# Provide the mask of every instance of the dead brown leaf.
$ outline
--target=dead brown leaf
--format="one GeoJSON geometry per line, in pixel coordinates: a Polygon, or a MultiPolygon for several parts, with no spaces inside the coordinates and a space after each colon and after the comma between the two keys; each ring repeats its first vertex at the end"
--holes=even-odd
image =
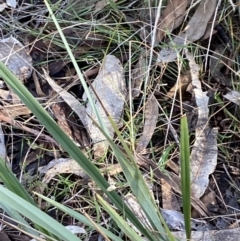
{"type": "Polygon", "coordinates": [[[148,66],[146,52],[147,51],[143,50],[142,51],[140,55],[139,59],[132,72],[132,79],[131,86],[132,98],[134,98],[138,97],[141,91],[141,87],[144,80],[144,78],[147,72],[147,64],[148,66]]]}
{"type": "Polygon", "coordinates": [[[180,75],[180,78],[179,82],[178,82],[168,91],[166,99],[169,98],[173,98],[176,92],[180,89],[183,91],[184,91],[188,88],[187,87],[191,80],[191,75],[189,71],[185,74],[180,75]]]}
{"type": "Polygon", "coordinates": [[[32,70],[32,58],[21,42],[19,42],[16,38],[12,37],[8,38],[2,39],[0,41],[0,60],[22,81],[23,81],[27,79],[31,76],[32,70]]]}
{"type": "Polygon", "coordinates": [[[26,106],[22,105],[4,105],[6,106],[1,106],[0,109],[0,114],[7,116],[13,119],[18,116],[27,115],[29,115],[31,112],[26,106]]]}
{"type": "Polygon", "coordinates": [[[160,19],[158,27],[159,31],[158,29],[156,40],[156,44],[160,42],[165,35],[167,33],[165,32],[170,33],[181,24],[184,18],[184,14],[185,14],[188,3],[188,0],[171,0],[173,1],[168,1],[168,4],[164,10],[160,19]]]}
{"type": "Polygon", "coordinates": [[[6,231],[1,231],[0,234],[0,240],[3,241],[11,241],[8,236],[5,232],[6,231]]]}
{"type": "Polygon", "coordinates": [[[202,91],[201,82],[199,79],[199,75],[200,67],[196,63],[193,55],[186,50],[185,53],[188,60],[191,72],[193,89],[195,99],[198,110],[198,118],[195,131],[195,141],[192,149],[190,166],[191,168],[191,192],[198,198],[202,197],[208,185],[209,181],[209,175],[213,173],[216,167],[217,161],[218,150],[217,145],[217,128],[210,128],[208,124],[209,116],[209,111],[208,104],[209,98],[206,91],[202,91]]]}
{"type": "Polygon", "coordinates": [[[136,152],[139,153],[140,153],[144,152],[151,139],[153,134],[156,127],[158,115],[159,114],[158,103],[155,97],[151,94],[148,98],[144,114],[145,118],[145,120],[143,132],[140,138],[139,139],[138,144],[136,148],[136,152]]]}
{"type": "MultiPolygon", "coordinates": [[[[107,55],[104,60],[99,73],[89,88],[89,91],[101,117],[110,138],[113,138],[115,130],[109,120],[108,114],[117,125],[121,124],[122,119],[123,109],[126,99],[126,93],[127,93],[123,67],[119,59],[112,55],[107,55]]],[[[87,130],[93,143],[94,156],[98,158],[103,156],[106,152],[108,148],[109,144],[105,136],[95,123],[99,123],[100,124],[96,113],[91,104],[87,101],[86,108],[86,112],[85,119],[83,123],[87,130]]],[[[88,101],[88,97],[85,91],[83,95],[83,100],[88,101]]]]}
{"type": "Polygon", "coordinates": [[[202,0],[198,6],[198,7],[192,18],[190,20],[188,24],[185,28],[182,34],[182,38],[185,39],[186,37],[187,41],[193,42],[196,41],[201,38],[204,34],[206,30],[207,25],[213,14],[216,8],[217,0],[202,0]]]}
{"type": "Polygon", "coordinates": [[[216,48],[211,56],[209,68],[212,76],[216,82],[217,81],[220,84],[226,86],[231,87],[232,83],[231,79],[226,76],[222,71],[223,67],[228,66],[227,60],[229,57],[229,52],[223,44],[220,44],[216,46],[216,48]]]}
{"type": "MultiPolygon", "coordinates": [[[[164,179],[171,187],[173,191],[181,195],[181,191],[180,184],[181,182],[179,177],[173,173],[170,173],[166,174],[162,172],[154,161],[152,160],[139,155],[136,155],[135,157],[138,164],[142,167],[147,169],[148,170],[153,170],[153,172],[156,178],[159,180],[164,179]]],[[[208,215],[208,211],[204,204],[203,204],[201,200],[200,200],[192,194],[191,195],[191,204],[198,213],[203,217],[209,216],[208,215]]]]}
{"type": "Polygon", "coordinates": [[[162,207],[163,209],[179,211],[180,212],[181,210],[177,199],[176,196],[171,189],[171,186],[163,179],[161,179],[162,198],[162,207]]]}
{"type": "Polygon", "coordinates": [[[179,34],[171,41],[173,46],[169,46],[162,49],[159,54],[157,62],[162,63],[166,63],[174,61],[177,57],[178,53],[182,50],[183,46],[187,44],[188,42],[192,42],[196,41],[202,37],[206,31],[207,25],[213,14],[216,8],[217,0],[213,0],[209,1],[205,0],[202,0],[198,6],[194,14],[185,28],[184,31],[179,34]]]}

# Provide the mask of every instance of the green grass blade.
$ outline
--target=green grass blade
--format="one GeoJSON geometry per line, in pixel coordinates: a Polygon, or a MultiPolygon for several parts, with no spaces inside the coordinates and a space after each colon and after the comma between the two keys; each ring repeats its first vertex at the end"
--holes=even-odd
{"type": "Polygon", "coordinates": [[[112,207],[98,195],[97,194],[97,199],[98,199],[100,203],[107,212],[117,224],[124,233],[129,237],[131,241],[139,241],[143,239],[129,226],[129,225],[112,207]]]}
{"type": "Polygon", "coordinates": [[[64,45],[71,60],[79,78],[86,94],[89,102],[95,114],[102,129],[104,129],[107,134],[108,134],[108,131],[102,120],[102,119],[99,114],[98,110],[90,93],[86,82],[81,72],[74,56],[71,49],[61,28],[47,0],[44,0],[45,4],[56,27],[64,45]]]}
{"type": "Polygon", "coordinates": [[[16,194],[20,197],[32,204],[36,206],[35,202],[33,200],[29,194],[26,190],[21,184],[12,172],[8,167],[4,160],[0,157],[0,180],[5,184],[8,189],[16,194]]]}
{"type": "MultiPolygon", "coordinates": [[[[5,184],[8,189],[31,204],[35,206],[36,206],[35,202],[26,190],[18,180],[12,172],[8,167],[4,160],[0,157],[0,180],[5,184]]],[[[47,235],[51,235],[48,231],[37,225],[34,227],[43,233],[44,233],[47,235]]],[[[7,212],[9,210],[5,210],[11,218],[16,218],[16,215],[12,216],[12,212],[7,212]]]]}
{"type": "Polygon", "coordinates": [[[32,228],[30,226],[27,222],[19,213],[19,212],[12,208],[8,205],[1,202],[0,203],[0,208],[6,212],[13,220],[17,222],[20,227],[21,228],[27,232],[37,237],[39,236],[39,233],[37,232],[32,228]]]}
{"type": "Polygon", "coordinates": [[[181,119],[181,123],[180,144],[180,152],[181,172],[181,178],[182,196],[183,208],[185,226],[186,236],[190,241],[191,235],[191,200],[190,187],[191,183],[190,178],[190,154],[189,139],[189,135],[187,119],[186,115],[183,115],[181,119]]]}
{"type": "Polygon", "coordinates": [[[32,221],[36,224],[42,227],[50,232],[60,239],[64,240],[65,241],[80,241],[80,239],[78,238],[63,226],[55,220],[43,212],[33,205],[18,196],[7,189],[0,185],[0,201],[14,209],[32,221]]]}
{"type": "MultiPolygon", "coordinates": [[[[71,216],[75,218],[81,222],[85,224],[94,230],[96,228],[89,219],[88,219],[84,216],[73,210],[57,202],[42,195],[37,193],[34,193],[50,204],[56,207],[61,210],[65,213],[70,215],[71,216]]],[[[110,238],[115,241],[122,241],[122,239],[121,239],[115,235],[111,232],[97,224],[95,224],[99,230],[104,233],[104,234],[110,238]]]]}
{"type": "Polygon", "coordinates": [[[58,142],[69,154],[84,170],[95,182],[105,193],[121,212],[124,212],[131,222],[142,231],[145,236],[151,239],[151,237],[139,221],[133,214],[131,210],[126,206],[120,197],[115,191],[110,192],[106,191],[109,185],[105,178],[101,174],[99,170],[93,165],[91,161],[86,158],[86,157],[80,150],[76,145],[65,133],[55,122],[46,111],[31,94],[26,88],[13,74],[0,60],[0,75],[5,81],[8,85],[20,98],[23,102],[32,112],[58,142]]]}
{"type": "MultiPolygon", "coordinates": [[[[169,240],[173,241],[175,240],[164,220],[164,219],[156,205],[150,192],[140,171],[139,170],[137,165],[130,152],[130,151],[121,135],[116,125],[109,115],[108,117],[115,131],[125,150],[128,155],[126,157],[113,141],[106,135],[105,136],[108,140],[111,147],[115,155],[123,170],[125,176],[129,184],[134,195],[147,217],[152,226],[152,229],[154,229],[155,233],[151,233],[152,239],[155,240],[169,240]]],[[[102,130],[103,134],[105,132],[102,130]]],[[[147,229],[150,227],[146,227],[147,229]]],[[[100,126],[99,127],[101,130],[100,126]]]]}

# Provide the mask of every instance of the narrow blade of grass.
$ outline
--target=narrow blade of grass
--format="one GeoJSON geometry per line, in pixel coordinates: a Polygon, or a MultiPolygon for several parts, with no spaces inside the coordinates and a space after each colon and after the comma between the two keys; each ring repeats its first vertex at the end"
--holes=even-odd
{"type": "MultiPolygon", "coordinates": [[[[144,212],[145,213],[155,232],[150,234],[154,240],[169,240],[174,241],[175,239],[171,233],[167,225],[166,224],[164,219],[156,205],[141,173],[139,170],[137,165],[130,152],[130,151],[121,135],[116,125],[110,116],[108,116],[111,123],[127,154],[127,158],[122,152],[109,137],[105,133],[105,137],[107,138],[114,153],[123,170],[125,176],[130,186],[133,193],[144,212]]],[[[103,134],[105,132],[102,130],[103,134]]],[[[100,126],[99,127],[101,130],[100,126]]],[[[150,227],[145,227],[148,228],[150,227]]]]}
{"type": "MultiPolygon", "coordinates": [[[[36,206],[35,202],[26,190],[18,180],[12,172],[8,167],[4,160],[0,157],[0,180],[5,184],[8,189],[31,204],[35,206],[36,206]]],[[[51,236],[51,234],[46,230],[36,224],[35,228],[36,228],[43,233],[44,233],[51,236]]],[[[16,215],[12,216],[13,212],[8,212],[8,210],[7,209],[3,209],[13,218],[17,218],[18,216],[16,215]]],[[[20,221],[22,220],[18,219],[16,219],[20,221]]]]}
{"type": "Polygon", "coordinates": [[[38,225],[49,231],[49,232],[53,234],[57,237],[63,240],[70,241],[80,241],[80,239],[78,238],[59,223],[55,220],[43,212],[33,205],[18,196],[7,189],[0,185],[0,201],[14,209],[38,225]]]}
{"type": "Polygon", "coordinates": [[[9,190],[13,192],[31,204],[36,206],[35,202],[33,200],[29,194],[26,190],[21,184],[12,172],[8,167],[4,160],[0,157],[0,178],[9,190]]]}
{"type": "Polygon", "coordinates": [[[31,234],[37,237],[40,235],[32,228],[30,228],[30,226],[25,219],[21,216],[18,211],[12,208],[8,205],[3,203],[0,203],[0,208],[6,212],[13,220],[17,222],[20,227],[21,228],[26,231],[26,232],[31,234]]]}
{"type": "Polygon", "coordinates": [[[91,221],[89,221],[86,217],[71,209],[57,202],[42,195],[38,193],[35,193],[36,195],[40,197],[44,200],[46,201],[50,204],[61,210],[65,213],[68,214],[83,223],[90,227],[90,228],[95,229],[95,227],[96,225],[98,229],[110,238],[115,241],[122,241],[122,240],[112,233],[106,229],[97,224],[93,225],[91,221]]]}
{"type": "Polygon", "coordinates": [[[124,233],[129,237],[131,241],[139,241],[143,239],[129,226],[129,225],[113,208],[98,195],[97,194],[97,198],[103,207],[117,224],[124,233]]]}
{"type": "Polygon", "coordinates": [[[115,191],[110,192],[106,189],[110,186],[109,185],[105,178],[101,174],[99,170],[93,165],[91,161],[86,158],[86,157],[80,150],[76,145],[66,134],[55,122],[46,111],[19,80],[15,77],[11,71],[0,61],[0,76],[5,80],[8,85],[20,98],[23,102],[32,112],[58,142],[69,154],[84,170],[96,183],[105,193],[121,212],[125,213],[126,217],[140,230],[144,233],[143,234],[151,240],[151,236],[145,228],[133,214],[131,210],[126,206],[120,197],[115,191]]]}
{"type": "Polygon", "coordinates": [[[186,236],[190,241],[191,235],[191,204],[190,183],[191,185],[190,176],[190,154],[189,139],[189,135],[187,119],[186,115],[183,115],[181,119],[181,123],[180,144],[180,152],[181,172],[181,178],[182,196],[183,208],[185,226],[186,236]]]}

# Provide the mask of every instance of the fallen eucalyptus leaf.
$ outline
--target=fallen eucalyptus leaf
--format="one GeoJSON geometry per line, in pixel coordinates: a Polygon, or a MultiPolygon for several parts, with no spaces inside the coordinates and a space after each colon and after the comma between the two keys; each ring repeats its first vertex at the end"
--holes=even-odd
{"type": "Polygon", "coordinates": [[[223,94],[224,98],[225,98],[234,103],[238,105],[240,105],[240,92],[232,90],[231,91],[224,95],[223,94]]]}
{"type": "Polygon", "coordinates": [[[209,181],[209,175],[213,173],[216,167],[217,163],[217,157],[218,153],[217,144],[217,128],[212,129],[208,126],[209,114],[208,104],[209,98],[207,95],[207,92],[203,92],[201,87],[201,83],[199,79],[199,72],[200,68],[195,62],[194,57],[186,49],[185,53],[188,60],[191,72],[192,80],[193,90],[196,103],[198,110],[198,118],[195,131],[195,141],[192,148],[190,165],[191,171],[191,192],[195,197],[200,198],[204,193],[208,185],[209,181]]]}
{"type": "Polygon", "coordinates": [[[159,114],[158,103],[154,95],[150,94],[147,100],[146,107],[144,113],[144,118],[145,120],[143,132],[140,138],[139,139],[136,149],[136,152],[139,154],[145,151],[145,150],[151,139],[153,134],[156,127],[158,115],[159,114]]]}
{"type": "Polygon", "coordinates": [[[196,41],[201,38],[204,34],[206,30],[208,22],[212,16],[215,10],[217,2],[217,0],[201,0],[194,14],[191,18],[189,22],[183,31],[183,32],[179,33],[178,36],[174,37],[169,46],[163,48],[160,52],[158,56],[157,62],[160,63],[166,63],[170,62],[175,61],[179,52],[181,51],[185,44],[196,41]]]}
{"type": "MultiPolygon", "coordinates": [[[[125,80],[123,74],[123,68],[121,64],[119,59],[112,55],[107,55],[103,62],[101,69],[98,75],[89,88],[89,91],[94,101],[102,120],[106,127],[110,138],[113,138],[114,134],[114,130],[108,118],[107,114],[109,114],[113,120],[117,125],[121,124],[121,119],[123,112],[124,103],[126,99],[126,85],[125,80]]],[[[87,102],[86,106],[86,110],[87,114],[84,123],[86,124],[85,126],[93,142],[94,157],[102,157],[107,150],[109,145],[105,137],[99,129],[95,124],[95,122],[98,123],[98,119],[91,105],[87,100],[88,100],[86,93],[83,94],[83,100],[87,102]]]]}
{"type": "Polygon", "coordinates": [[[27,79],[31,76],[32,70],[32,59],[30,55],[28,53],[23,45],[16,39],[12,37],[4,39],[0,39],[0,60],[17,76],[19,80],[23,81],[27,79]]]}
{"type": "Polygon", "coordinates": [[[83,178],[83,179],[87,179],[89,177],[88,176],[75,160],[74,160],[70,158],[58,158],[60,159],[55,159],[48,163],[48,165],[41,167],[39,167],[39,173],[43,174],[44,172],[45,174],[45,175],[42,181],[42,183],[46,184],[56,175],[64,173],[64,174],[68,173],[70,174],[74,174],[83,178]]]}
{"type": "Polygon", "coordinates": [[[168,1],[168,3],[162,14],[160,18],[156,40],[156,44],[159,43],[166,34],[166,33],[170,33],[176,28],[180,26],[180,25],[183,21],[186,10],[188,4],[188,0],[171,0],[173,1],[168,1]]]}

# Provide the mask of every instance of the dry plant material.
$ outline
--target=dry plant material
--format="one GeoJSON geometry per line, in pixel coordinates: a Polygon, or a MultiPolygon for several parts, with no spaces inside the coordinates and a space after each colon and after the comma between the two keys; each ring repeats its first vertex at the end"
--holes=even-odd
{"type": "Polygon", "coordinates": [[[13,119],[19,116],[21,116],[28,115],[32,113],[26,106],[19,104],[21,105],[10,105],[0,106],[0,114],[8,117],[13,119]]]}
{"type": "Polygon", "coordinates": [[[147,72],[147,65],[148,67],[147,58],[147,54],[145,50],[142,50],[138,61],[134,68],[132,72],[132,77],[131,88],[132,98],[134,98],[138,97],[141,91],[141,87],[144,80],[144,78],[147,72]]]}
{"type": "Polygon", "coordinates": [[[225,98],[233,103],[237,104],[235,105],[240,105],[240,92],[232,90],[231,91],[224,95],[223,94],[224,98],[225,98]]]}
{"type": "MultiPolygon", "coordinates": [[[[135,157],[138,164],[143,168],[144,168],[149,171],[152,170],[156,179],[160,180],[159,181],[163,179],[164,180],[170,185],[173,191],[180,195],[181,195],[181,191],[180,184],[181,182],[179,176],[175,175],[174,173],[170,173],[166,174],[162,172],[154,161],[143,156],[137,155],[135,157]]],[[[208,215],[208,211],[202,201],[197,198],[192,194],[191,195],[191,203],[195,210],[203,217],[209,216],[208,215]]]]}
{"type": "Polygon", "coordinates": [[[163,179],[161,179],[161,183],[162,197],[162,207],[163,209],[179,211],[180,212],[181,210],[177,199],[176,196],[171,189],[171,186],[163,179]]]}
{"type": "Polygon", "coordinates": [[[88,176],[76,161],[70,158],[61,158],[53,160],[52,161],[48,163],[48,165],[41,167],[38,169],[41,174],[45,173],[45,175],[42,181],[45,184],[49,183],[50,180],[55,176],[62,173],[67,174],[67,173],[72,174],[79,176],[85,180],[89,180],[89,178],[88,176]]]}
{"type": "Polygon", "coordinates": [[[30,55],[28,53],[23,45],[16,39],[12,37],[0,40],[0,60],[16,75],[19,80],[23,81],[27,79],[31,76],[32,70],[32,59],[30,55]]]}
{"type": "Polygon", "coordinates": [[[58,103],[54,103],[51,107],[54,114],[61,129],[63,129],[66,134],[76,143],[76,145],[83,147],[87,147],[90,145],[84,132],[83,127],[79,126],[75,117],[74,113],[72,113],[71,108],[64,102],[60,102],[58,103]]]}
{"type": "Polygon", "coordinates": [[[188,60],[191,72],[193,89],[195,99],[198,110],[198,118],[195,131],[195,141],[192,149],[190,166],[191,170],[191,191],[194,196],[198,198],[202,197],[208,185],[209,181],[209,175],[213,173],[216,167],[218,151],[217,146],[217,128],[212,129],[208,126],[209,112],[208,105],[209,97],[207,96],[207,92],[203,92],[201,88],[201,83],[199,79],[199,72],[200,68],[195,62],[194,58],[186,49],[185,53],[188,60]]]}
{"type": "MultiPolygon", "coordinates": [[[[126,98],[127,91],[126,90],[126,86],[123,69],[119,59],[112,55],[107,55],[103,62],[101,69],[98,75],[89,88],[89,90],[99,114],[101,117],[104,124],[107,129],[109,137],[112,139],[114,135],[114,129],[109,121],[108,116],[109,115],[115,123],[117,125],[121,124],[124,105],[126,98]]],[[[108,148],[109,144],[105,137],[101,131],[95,124],[95,122],[99,124],[98,119],[89,101],[86,105],[86,111],[87,113],[85,121],[83,122],[93,142],[94,157],[102,157],[108,148]]],[[[83,98],[84,102],[88,100],[86,93],[84,93],[83,98]]]]}
{"type": "MultiPolygon", "coordinates": [[[[184,221],[184,217],[182,213],[174,210],[169,210],[161,209],[161,212],[167,224],[171,231],[177,231],[175,230],[181,231],[185,231],[184,221]]],[[[194,230],[207,230],[208,228],[208,227],[205,221],[198,220],[194,219],[191,219],[191,228],[194,230]]]]}
{"type": "Polygon", "coordinates": [[[191,79],[191,75],[189,71],[185,74],[180,75],[180,77],[179,81],[177,81],[173,87],[167,92],[167,97],[165,97],[165,99],[172,98],[176,95],[174,94],[179,91],[180,88],[183,93],[186,89],[187,91],[188,84],[190,83],[191,79]]]}
{"type": "MultiPolygon", "coordinates": [[[[94,14],[101,11],[104,7],[108,5],[110,2],[109,0],[102,0],[100,1],[96,1],[96,3],[95,8],[93,12],[94,14]]],[[[113,0],[111,1],[115,3],[117,1],[118,0],[113,0]]]]}
{"type": "Polygon", "coordinates": [[[21,123],[22,122],[16,121],[10,118],[5,116],[5,115],[0,114],[0,120],[8,123],[14,126],[15,127],[27,132],[28,132],[34,135],[34,136],[41,137],[47,141],[49,143],[51,143],[57,146],[61,149],[58,143],[51,137],[47,135],[43,134],[39,131],[25,126],[21,123]]]}
{"type": "Polygon", "coordinates": [[[221,69],[227,65],[227,60],[226,51],[227,53],[226,47],[225,47],[222,45],[218,45],[217,47],[211,56],[209,69],[210,69],[211,74],[214,79],[215,80],[220,84],[225,86],[229,86],[230,88],[231,84],[232,86],[231,79],[225,76],[224,73],[222,73],[221,69]]]}
{"type": "Polygon", "coordinates": [[[172,1],[168,1],[168,3],[161,16],[160,19],[158,27],[158,31],[156,37],[156,44],[160,42],[165,35],[172,32],[172,30],[173,30],[181,25],[184,19],[184,17],[188,3],[188,0],[170,0],[172,1]]]}
{"type": "Polygon", "coordinates": [[[67,121],[66,111],[63,104],[61,102],[59,103],[54,103],[51,107],[55,117],[56,117],[57,121],[58,124],[61,129],[70,137],[72,137],[72,131],[67,121]]]}
{"type": "MultiPolygon", "coordinates": [[[[51,161],[45,166],[39,167],[38,170],[40,174],[45,174],[45,175],[42,182],[45,184],[47,184],[56,176],[60,174],[74,174],[82,178],[81,182],[86,184],[92,182],[90,178],[80,166],[76,161],[70,158],[59,158],[51,161]]],[[[114,165],[109,165],[106,167],[100,168],[100,172],[105,175],[108,175],[108,177],[114,176],[114,175],[122,172],[122,168],[121,168],[120,164],[112,164],[114,165]]],[[[47,185],[43,185],[43,188],[40,190],[43,191],[46,186],[47,185]]]]}
{"type": "MultiPolygon", "coordinates": [[[[191,241],[227,241],[235,241],[239,239],[240,233],[240,228],[235,228],[237,229],[224,229],[220,230],[198,231],[192,231],[191,234],[191,241]]],[[[173,232],[173,236],[179,240],[183,241],[187,240],[186,238],[185,231],[181,232],[173,232]]]]}
{"type": "Polygon", "coordinates": [[[0,89],[0,96],[3,101],[5,101],[15,104],[21,104],[21,99],[10,89],[11,90],[6,90],[0,89]]]}
{"type": "Polygon", "coordinates": [[[8,236],[4,230],[3,229],[0,233],[0,240],[3,241],[11,241],[8,236]]]}
{"type": "Polygon", "coordinates": [[[16,0],[6,0],[7,5],[13,8],[16,8],[17,4],[16,0]]]}
{"type": "Polygon", "coordinates": [[[172,46],[170,46],[163,48],[160,52],[158,56],[157,62],[162,63],[166,63],[174,61],[177,57],[178,54],[183,47],[183,45],[196,41],[201,38],[204,34],[206,30],[208,22],[212,16],[215,10],[217,0],[202,0],[198,6],[196,10],[196,11],[183,31],[177,36],[168,44],[172,46]]]}
{"type": "Polygon", "coordinates": [[[145,150],[151,139],[153,134],[156,127],[158,115],[159,114],[158,103],[154,95],[152,94],[150,94],[147,100],[147,101],[144,113],[144,117],[145,121],[144,124],[143,132],[140,138],[139,139],[136,149],[136,151],[138,154],[146,152],[145,151],[145,150]]]}
{"type": "Polygon", "coordinates": [[[4,134],[2,129],[2,125],[0,125],[0,156],[4,161],[6,158],[6,150],[5,143],[4,134]]]}
{"type": "Polygon", "coordinates": [[[54,82],[48,74],[45,69],[43,69],[44,75],[45,78],[54,91],[58,93],[61,98],[70,106],[73,111],[77,114],[84,126],[86,126],[85,119],[86,112],[85,108],[76,98],[61,87],[54,82]]]}
{"type": "Polygon", "coordinates": [[[9,6],[5,3],[0,3],[0,12],[1,12],[6,8],[9,6]]]}
{"type": "MultiPolygon", "coordinates": [[[[124,201],[129,208],[130,208],[137,218],[141,223],[142,224],[147,227],[151,227],[151,225],[146,215],[142,209],[140,205],[136,199],[133,195],[129,193],[124,197],[124,201]]],[[[140,235],[141,235],[141,232],[128,220],[127,219],[128,224],[140,235]]]]}

